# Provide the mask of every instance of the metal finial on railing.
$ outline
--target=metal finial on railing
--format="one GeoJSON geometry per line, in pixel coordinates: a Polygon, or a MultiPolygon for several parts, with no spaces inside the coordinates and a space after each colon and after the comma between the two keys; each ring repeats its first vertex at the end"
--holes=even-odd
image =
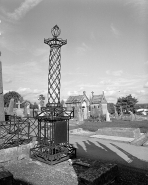
{"type": "Polygon", "coordinates": [[[54,38],[55,36],[56,38],[60,35],[61,31],[59,27],[56,25],[51,29],[51,32],[54,38]]]}

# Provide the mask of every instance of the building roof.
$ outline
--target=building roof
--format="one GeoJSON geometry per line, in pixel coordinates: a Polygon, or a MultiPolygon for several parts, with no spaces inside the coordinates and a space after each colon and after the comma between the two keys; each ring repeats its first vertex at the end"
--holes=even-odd
{"type": "Polygon", "coordinates": [[[93,104],[99,104],[101,102],[103,95],[93,95],[91,102],[93,104]]]}
{"type": "Polygon", "coordinates": [[[81,103],[83,101],[84,97],[84,95],[80,95],[76,96],[69,96],[69,97],[66,102],[67,104],[70,103],[81,103]]]}
{"type": "Polygon", "coordinates": [[[104,94],[100,95],[93,95],[92,99],[91,100],[91,104],[96,104],[103,103],[107,103],[106,98],[105,100],[104,94]]]}

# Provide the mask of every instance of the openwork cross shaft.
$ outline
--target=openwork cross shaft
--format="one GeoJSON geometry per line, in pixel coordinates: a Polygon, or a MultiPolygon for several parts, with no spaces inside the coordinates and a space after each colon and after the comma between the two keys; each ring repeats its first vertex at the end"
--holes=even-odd
{"type": "Polygon", "coordinates": [[[57,36],[59,35],[60,31],[59,27],[57,26],[58,25],[54,26],[52,30],[53,38],[49,39],[44,39],[44,43],[49,45],[50,47],[49,65],[48,82],[48,104],[51,106],[58,106],[60,103],[60,88],[61,70],[61,61],[60,63],[61,57],[61,46],[62,46],[68,43],[67,42],[66,40],[58,39],[57,36]]]}

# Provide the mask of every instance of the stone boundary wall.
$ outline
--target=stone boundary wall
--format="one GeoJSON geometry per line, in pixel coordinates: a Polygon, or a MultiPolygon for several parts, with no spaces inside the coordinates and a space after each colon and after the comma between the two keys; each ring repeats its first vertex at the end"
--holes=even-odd
{"type": "Polygon", "coordinates": [[[2,163],[12,160],[10,161],[15,160],[20,160],[24,158],[29,158],[30,150],[30,149],[34,147],[35,144],[37,144],[37,141],[34,141],[28,144],[22,145],[15,147],[5,149],[1,149],[0,152],[0,163],[2,163]]]}

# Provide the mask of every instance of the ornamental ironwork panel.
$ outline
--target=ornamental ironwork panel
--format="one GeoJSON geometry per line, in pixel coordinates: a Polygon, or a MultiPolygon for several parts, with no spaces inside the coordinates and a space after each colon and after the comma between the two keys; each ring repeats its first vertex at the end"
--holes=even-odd
{"type": "Polygon", "coordinates": [[[44,39],[44,43],[49,45],[50,47],[49,65],[48,80],[48,102],[50,105],[51,106],[56,106],[60,104],[60,88],[61,70],[61,62],[60,64],[61,56],[61,47],[66,44],[67,44],[67,40],[63,40],[59,38],[56,38],[60,35],[61,31],[57,25],[56,25],[52,28],[51,32],[53,36],[53,38],[44,39]]]}
{"type": "Polygon", "coordinates": [[[28,143],[33,140],[31,139],[35,137],[37,138],[38,132],[37,127],[38,129],[38,123],[36,118],[30,117],[26,117],[22,118],[15,116],[9,116],[9,118],[7,121],[1,122],[0,123],[0,149],[8,148],[18,146],[22,144],[28,143]]]}

